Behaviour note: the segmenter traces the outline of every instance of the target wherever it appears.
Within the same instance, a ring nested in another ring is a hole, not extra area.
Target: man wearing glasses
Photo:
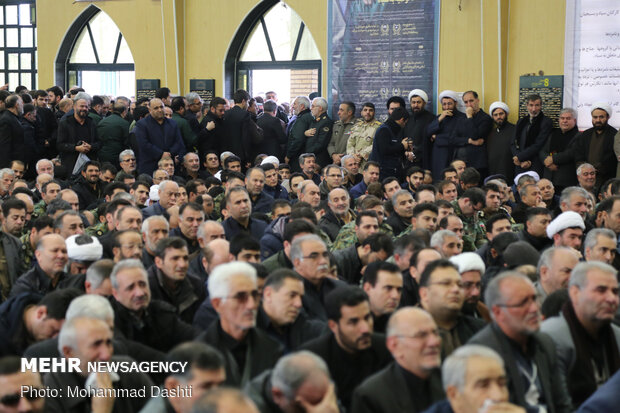
[[[282,354],[282,346],[276,341],[260,330],[256,328],[256,317],[260,299],[257,284],[256,270],[247,263],[236,262],[220,265],[211,272],[208,281],[208,287],[210,300],[219,317],[197,340],[206,342],[221,351],[226,361],[226,384],[233,386],[243,386],[251,380],[266,370],[272,368]]]
[[[119,163],[122,170],[128,174],[137,177],[138,175],[136,165],[136,158],[135,153],[130,149],[122,151],[119,155]]]
[[[549,412],[569,412],[570,402],[565,381],[556,356],[556,347],[549,336],[539,333],[541,317],[536,290],[532,282],[525,276],[516,272],[506,272],[494,278],[488,285],[485,292],[485,301],[490,310],[493,322],[470,339],[468,344],[479,344],[492,348],[504,359],[509,385],[510,401],[527,409],[540,410],[544,408]]]
[[[438,327],[442,340],[441,352],[442,358],[449,356],[454,350],[463,345],[475,334],[485,326],[484,322],[461,313],[465,299],[465,288],[457,267],[452,262],[442,259],[429,263],[421,274],[419,291],[421,299],[421,305],[433,318]]]

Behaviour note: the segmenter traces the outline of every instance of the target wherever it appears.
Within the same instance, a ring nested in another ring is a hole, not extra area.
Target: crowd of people
[[[620,217],[619,134],[607,123],[612,112],[608,104],[592,104],[592,128],[579,132],[574,109],[564,108],[556,120],[544,116],[541,96],[527,97],[527,114],[514,125],[507,120],[511,109],[503,102],[493,102],[486,114],[475,91],[440,93],[440,114],[428,111],[428,94],[418,89],[387,100],[388,119],[377,121],[373,102],[362,103],[358,118],[355,102],[339,102],[336,121],[331,120],[327,101],[319,96],[298,96],[289,105],[272,92],[254,97],[239,89],[230,100],[218,96],[205,103],[197,93],[177,97],[162,87],[153,99],[92,96],[76,86],[66,94],[57,85],[47,90],[0,92],[0,195],[2,213],[0,239],[0,411],[67,412],[144,412],[379,413],[398,412],[461,413],[615,411],[620,381],[620,321],[618,287]],[[183,372],[88,373],[88,363],[126,361],[188,363]],[[38,360],[48,358],[79,360],[80,372],[40,372],[23,369],[22,359]],[[84,397],[67,397],[67,388],[110,390]],[[147,388],[159,389],[141,397],[124,397],[112,390],[135,391]]]

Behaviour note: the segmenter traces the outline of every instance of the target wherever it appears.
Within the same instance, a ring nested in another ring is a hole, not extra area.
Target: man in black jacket
[[[224,131],[226,139],[219,142],[219,147],[220,153],[226,151],[231,151],[241,159],[242,167],[246,168],[253,160],[251,148],[262,140],[262,133],[252,119],[249,111],[247,110],[250,97],[247,91],[241,89],[236,91],[233,97],[235,105],[224,114]]]
[[[72,186],[72,189],[77,193],[79,200],[79,205],[81,211],[92,205],[96,205],[96,202],[103,196],[103,190],[99,175],[100,173],[100,165],[98,161],[90,160],[83,165],[79,177]]]
[[[411,152],[413,152],[413,160],[410,164],[420,166],[425,169],[431,169],[431,153],[432,145],[426,130],[428,125],[434,120],[434,115],[425,108],[428,101],[428,97],[427,93],[419,89],[415,89],[410,91],[408,96],[411,109],[411,115],[403,131],[403,136],[412,139],[412,145]]]
[[[401,162],[404,152],[412,147],[407,137],[401,140],[401,131],[405,126],[409,118],[409,114],[405,108],[397,108],[392,113],[386,122],[377,129],[374,137],[372,149],[369,160],[380,163],[380,180],[393,176],[399,179],[402,179],[402,166]]]
[[[206,342],[221,351],[226,363],[226,383],[235,386],[243,386],[255,377],[274,366],[278,359],[282,354],[282,348],[277,341],[271,338],[265,333],[256,328],[256,316],[260,296],[258,290],[256,278],[256,270],[247,263],[236,262],[219,265],[211,273],[208,280],[209,296],[214,309],[219,315],[219,319],[210,326],[197,340]]]
[[[560,111],[559,118],[559,128],[554,128],[540,154],[545,167],[543,177],[549,179],[556,188],[556,192],[559,193],[566,187],[577,185],[577,181],[575,173],[575,156],[573,148],[573,144],[579,132],[577,125],[577,114],[575,110],[571,108],[565,108]]]
[[[386,366],[390,360],[390,355],[385,346],[384,336],[373,333],[373,320],[367,295],[357,287],[347,286],[333,290],[326,298],[326,306],[329,320],[328,325],[331,333],[308,343],[304,348],[311,351],[321,357],[329,367],[331,375],[335,383],[338,398],[347,409],[351,403],[351,396],[356,387],[368,377]]]
[[[384,261],[392,255],[394,248],[390,235],[378,232],[369,236],[362,241],[344,249],[334,251],[334,261],[338,268],[338,274],[339,278],[346,282],[358,286],[362,278],[362,269],[372,262],[379,261]]]
[[[555,345],[547,335],[539,333],[540,321],[540,311],[535,288],[531,281],[524,275],[514,272],[506,272],[490,280],[485,292],[485,302],[492,314],[493,321],[469,340],[468,344],[479,344],[492,348],[504,359],[507,376],[511,402],[531,410],[540,410],[541,406],[551,413],[569,412],[570,400],[567,391],[565,378],[559,371]]]
[[[515,125],[508,121],[509,110],[508,105],[500,101],[496,101],[491,104],[489,108],[489,112],[494,121],[494,125],[486,139],[487,151],[489,170],[489,175],[503,175],[508,182],[514,180],[514,166],[510,146],[514,138],[515,129]]]
[[[214,150],[218,150],[220,143],[225,135],[224,133],[223,119],[227,102],[222,97],[215,97],[211,100],[209,110],[202,119],[200,125],[200,131],[197,135],[197,142],[199,157],[203,163],[208,152]]]
[[[515,175],[530,170],[537,172],[540,176],[543,172],[543,164],[538,154],[544,146],[553,127],[552,121],[542,113],[542,99],[538,94],[533,94],[527,97],[527,106],[528,114],[519,120],[516,126],[514,139],[511,145],[511,149],[513,156],[513,163],[515,166]]]
[[[24,132],[20,122],[20,118],[23,114],[23,101],[18,95],[14,94],[7,97],[5,101],[5,109],[0,117],[0,147],[3,149],[0,152],[0,168],[9,168],[11,161],[16,159],[25,161],[26,157],[26,151],[24,145]],[[34,151],[35,147],[26,149]]]
[[[57,147],[62,166],[63,166],[68,177],[72,175],[77,159],[81,153],[93,160],[100,145],[97,136],[95,123],[88,115],[89,111],[90,97],[85,93],[79,92],[74,99],[74,115],[63,118],[59,123],[57,141]]]
[[[263,140],[260,144],[253,146],[253,157],[262,153],[275,156],[280,159],[282,159],[283,151],[287,142],[287,138],[285,132],[286,124],[276,115],[278,107],[277,103],[272,100],[266,100],[263,105],[264,111],[262,115],[258,117],[257,124],[263,131]]]
[[[518,234],[520,239],[527,242],[540,252],[553,244],[553,241],[547,237],[546,229],[552,219],[551,213],[548,209],[539,207],[533,207],[526,210],[525,228]]]

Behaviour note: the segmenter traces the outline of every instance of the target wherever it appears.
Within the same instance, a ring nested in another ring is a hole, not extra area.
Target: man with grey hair
[[[577,168],[576,173],[578,182],[580,187],[593,194],[596,194],[595,183],[596,185],[596,178],[597,172],[593,165],[587,163],[583,163]]]
[[[486,347],[478,345],[466,345],[453,352],[444,362],[442,368],[442,375],[443,387],[446,393],[447,399],[439,402],[432,406],[426,413],[475,413],[482,412],[525,413],[524,409],[508,402],[509,398],[506,373],[503,360],[496,352]]]
[[[129,174],[137,177],[136,160],[136,156],[133,150],[129,149],[121,151],[118,157],[118,161],[122,170]]]
[[[565,188],[561,193],[560,200],[560,208],[562,212],[573,211],[579,214],[585,222],[588,211],[587,200],[588,202],[588,192],[583,188],[575,186]]]
[[[282,413],[292,413],[298,411],[299,405],[304,403],[314,405],[320,404],[326,409],[321,412],[338,412],[339,408],[333,385],[327,366],[321,358],[308,351],[299,351],[283,357],[278,361],[273,370],[267,371],[254,379],[246,386],[244,391],[254,402],[261,412]]]
[[[366,379],[354,392],[351,411],[358,413],[403,412],[419,413],[425,410],[434,403],[445,398],[441,383],[439,368],[441,364],[440,353],[441,340],[436,323],[427,312],[419,308],[405,307],[395,312],[390,318],[387,330],[387,347],[394,359],[387,367]]]
[[[226,384],[234,386],[244,386],[252,379],[273,366],[282,354],[282,348],[279,343],[260,330],[256,328],[256,318],[260,297],[258,290],[256,270],[250,264],[239,262],[233,262],[218,266],[215,270],[211,272],[208,281],[209,297],[215,311],[219,314],[219,318],[204,332],[197,339],[213,346],[222,352],[226,361]]]
[[[326,246],[323,240],[317,235],[310,234],[294,238],[290,250],[290,258],[293,265],[293,269],[303,278],[305,293],[302,299],[302,303],[305,311],[310,319],[318,319],[326,322],[328,318],[325,306],[325,299],[328,294],[337,287],[345,285],[342,281],[336,280],[328,276],[330,267],[329,254]]]
[[[298,188],[299,192],[298,197],[300,202],[307,202],[313,208],[317,208],[321,202],[320,191],[319,186],[311,180],[305,180],[300,183]]]
[[[57,147],[61,163],[68,175],[76,173],[75,167],[78,157],[85,159],[79,155],[83,155],[94,160],[100,147],[95,122],[88,116],[91,97],[85,93],[80,92],[74,98],[74,105],[73,114],[63,117],[58,124],[57,137]]]
[[[304,140],[304,133],[313,119],[310,109],[310,101],[307,96],[297,96],[293,102],[292,107],[294,114],[287,125],[286,133],[288,138],[288,142],[286,150],[285,163],[291,164],[291,170],[295,171],[299,169],[298,160],[297,158],[302,151]]]
[[[563,375],[555,373],[559,367],[553,342],[547,335],[539,333],[540,321],[540,310],[534,285],[526,276],[516,272],[505,272],[490,280],[485,292],[485,302],[490,310],[493,321],[469,340],[468,344],[480,344],[491,348],[501,356],[505,363],[511,402],[530,410],[538,410],[545,409],[549,412],[569,412],[570,402]]]
[[[50,175],[53,180],[54,174],[54,166],[52,162],[48,159],[43,158],[37,161],[35,168],[37,175],[46,174]]]
[[[436,249],[444,258],[448,259],[452,257],[461,253],[463,249],[463,242],[455,232],[448,230],[439,230],[432,235],[430,243],[430,247]]]
[[[204,281],[206,281],[208,276],[207,268],[203,264],[203,257],[206,257],[211,252],[207,246],[212,241],[218,239],[226,240],[224,228],[221,223],[213,220],[207,220],[199,226],[197,234],[197,240],[201,251],[195,257],[191,259],[189,266],[189,272],[200,277]]]
[[[584,253],[586,261],[599,261],[611,265],[615,258],[617,251],[617,239],[615,234],[612,230],[604,228],[596,228],[587,233],[584,243]]]
[[[88,363],[131,362],[130,358],[123,356],[113,356],[113,331],[106,322],[96,318],[78,317],[65,322],[59,334],[58,343],[59,352],[66,358],[78,358],[81,372],[76,373],[64,372],[54,372],[46,375],[44,381],[46,388],[60,392],[64,392],[68,388],[83,388],[84,382],[89,375]],[[83,411],[139,411],[147,402],[148,398],[132,397],[115,397],[112,392],[129,391],[137,391],[145,388],[150,389],[153,383],[145,373],[139,372],[120,372],[116,374],[108,372],[96,372],[96,387],[106,391],[102,397],[85,397],[81,398],[61,397],[46,397],[46,411],[54,412]]]
[[[148,268],[154,264],[157,243],[162,239],[167,237],[169,233],[169,225],[168,221],[164,216],[158,215],[153,215],[143,221],[141,229],[142,237],[144,244],[144,249],[142,253],[142,261],[145,267]]]
[[[133,167],[133,171],[129,170],[131,164],[127,162],[124,163],[130,165],[124,165],[121,156],[129,141],[129,123],[126,119],[129,109],[129,100],[124,97],[120,96],[116,98],[110,115],[101,119],[97,125],[97,133],[101,143],[101,148],[98,155],[99,162],[109,162],[118,166],[119,161],[122,168],[127,167],[129,173],[135,177],[135,155],[128,158],[134,158]]]
[[[197,136],[201,132],[201,128],[200,123],[202,119],[202,110],[203,102],[201,96],[196,92],[189,92],[185,97],[187,103],[187,107],[184,116],[193,132]]]
[[[278,117],[278,105],[276,101],[272,100],[266,100],[263,105],[263,114],[257,118],[257,124],[263,131],[263,140],[253,148],[256,155],[262,153],[273,155],[281,159],[287,143],[287,137],[285,132],[286,124],[283,120]]]
[[[544,169],[542,177],[550,180],[555,186],[558,193],[567,187],[576,185],[577,181],[575,175],[575,166],[574,155],[572,145],[575,138],[579,132],[577,125],[577,112],[571,108],[564,108],[560,111],[558,119],[559,127],[553,129],[547,141],[540,154],[544,164]]]
[[[171,207],[176,205],[179,194],[179,185],[175,182],[170,180],[166,180],[159,183],[158,189],[159,201],[143,209],[142,212],[144,219],[156,215],[161,215],[169,219],[171,215],[166,211]]]
[[[9,197],[9,193],[11,185],[15,178],[15,174],[13,170],[7,167],[0,169],[0,199],[4,200]]]
[[[397,236],[403,232],[411,223],[413,215],[413,210],[416,204],[412,194],[407,190],[401,189],[394,193],[391,199],[394,211],[386,221],[393,229],[394,236]]]
[[[569,284],[569,300],[562,310],[559,317],[550,318],[542,324],[541,330],[549,335],[555,344],[559,362],[558,374],[565,377],[574,408],[579,406],[620,368],[620,328],[612,324],[619,305],[617,271],[609,265],[601,262],[587,262],[578,264],[572,271]]]
[[[177,314],[175,308],[164,302],[151,299],[151,292],[148,282],[147,273],[140,260],[134,259],[125,259],[116,264],[110,276],[112,287],[112,296],[111,301],[115,314],[115,327],[127,340],[133,340],[160,351],[167,352],[176,345],[194,339],[196,332],[191,326],[183,322]]]
[[[290,134],[292,135],[297,132],[303,132],[301,143],[301,147],[303,152],[315,154],[317,164],[324,166],[332,162],[327,149],[327,147],[331,139],[333,125],[333,121],[327,114],[328,105],[326,98],[318,97],[313,99],[310,107],[311,112],[304,115],[296,124]],[[306,130],[302,131],[298,129],[304,121]],[[299,136],[294,137],[299,138]]]
[[[574,249],[566,247],[550,247],[541,254],[536,271],[539,275],[539,279],[534,284],[538,297],[540,306],[549,295],[558,290],[567,288],[571,272],[576,265],[578,264],[580,257]]]
[[[347,191],[342,188],[335,188],[329,192],[327,199],[328,203],[328,212],[319,220],[319,228],[323,230],[330,238],[332,242],[336,239],[341,228],[346,224],[355,220],[355,214],[350,209],[350,197]]]

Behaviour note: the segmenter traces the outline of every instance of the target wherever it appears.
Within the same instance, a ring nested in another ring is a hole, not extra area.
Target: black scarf
[[[601,328],[599,332],[599,336],[597,340],[593,340],[578,319],[570,301],[563,306],[562,313],[568,325],[575,348],[575,354],[576,358],[575,363],[572,369],[568,374],[568,389],[573,401],[573,405],[577,407],[596,391],[597,387],[593,369],[592,360],[601,357],[603,354],[596,354],[601,345],[592,345],[596,342],[601,344],[604,350],[604,354],[609,371],[610,378],[620,367],[620,356],[614,333],[610,324]]]
[[[530,116],[528,115],[520,120],[517,125],[517,129],[515,135],[515,143],[517,148],[522,150],[530,146],[534,143],[536,138],[540,131],[543,118],[544,120],[544,115],[542,111],[532,120],[530,125]],[[522,134],[524,128],[530,128],[526,130],[525,144],[523,148],[520,147],[520,142]]]

